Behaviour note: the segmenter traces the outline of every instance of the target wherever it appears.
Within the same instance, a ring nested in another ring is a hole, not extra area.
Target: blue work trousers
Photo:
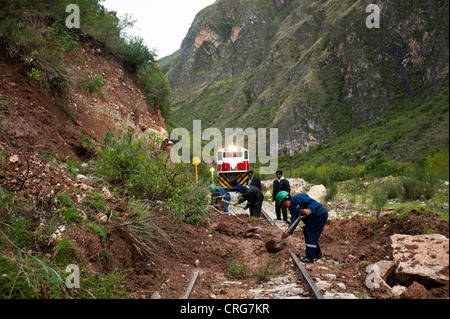
[[[305,254],[308,259],[312,260],[315,258],[321,258],[321,251],[319,243],[319,238],[327,221],[328,217],[328,213],[326,212],[316,216],[311,216],[305,224],[303,231],[305,239],[306,248],[306,252]]]

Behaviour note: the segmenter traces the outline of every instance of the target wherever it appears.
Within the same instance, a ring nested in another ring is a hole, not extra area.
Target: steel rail
[[[301,273],[306,280],[309,286],[317,299],[324,299],[322,293],[321,295],[320,291],[311,278],[304,267],[302,265],[300,261],[294,252],[290,248],[289,252],[294,262]]]
[[[196,271],[193,276],[185,293],[182,299],[188,299],[191,291],[194,285],[199,273],[199,271]]]

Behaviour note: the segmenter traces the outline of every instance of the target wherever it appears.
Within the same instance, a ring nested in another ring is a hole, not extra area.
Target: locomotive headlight
[[[233,145],[229,147],[229,151],[232,152],[236,152],[237,151],[237,147]]]

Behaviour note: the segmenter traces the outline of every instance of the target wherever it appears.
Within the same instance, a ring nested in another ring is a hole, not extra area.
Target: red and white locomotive
[[[217,151],[216,156],[217,169],[219,181],[219,185],[224,189],[229,190],[235,189],[238,184],[246,185],[248,177],[247,171],[249,170],[249,154],[247,149],[241,147],[235,146],[231,146],[229,147],[223,148]]]

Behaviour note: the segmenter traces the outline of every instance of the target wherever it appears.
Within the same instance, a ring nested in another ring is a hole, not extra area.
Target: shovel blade
[[[265,245],[266,248],[268,252],[273,253],[279,252],[285,248],[285,243],[281,242],[277,242],[274,240],[269,240]]]

